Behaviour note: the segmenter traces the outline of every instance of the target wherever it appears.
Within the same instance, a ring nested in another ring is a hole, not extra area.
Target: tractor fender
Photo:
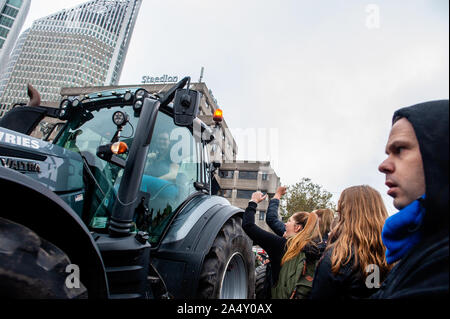
[[[0,216],[14,222],[22,225],[32,230],[39,236],[60,248],[69,258],[71,263],[79,267],[80,280],[88,290],[89,298],[108,298],[109,294],[105,269],[101,255],[95,242],[88,229],[78,215],[61,198],[38,182],[22,174],[8,168],[0,167],[0,198],[4,207],[0,211]]]
[[[202,266],[206,255],[209,251],[217,235],[226,222],[231,218],[235,216],[243,217],[243,210],[237,207],[230,205],[229,201],[222,197],[216,196],[203,195],[195,198],[184,208],[174,220],[161,244],[158,248],[152,255],[152,262],[161,274],[169,291],[176,298],[195,298]]]
[[[227,199],[217,196],[200,195],[195,197],[186,205],[180,211],[175,219],[171,224],[169,229],[162,242],[163,245],[181,241],[187,237],[197,223],[202,219],[208,219],[212,212],[217,212],[217,209],[212,210],[209,215],[206,213],[215,207],[232,207]]]

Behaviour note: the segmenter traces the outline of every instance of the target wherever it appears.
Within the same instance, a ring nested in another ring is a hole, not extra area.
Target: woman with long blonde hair
[[[242,226],[244,230],[251,239],[268,253],[272,266],[272,270],[271,297],[275,299],[302,298],[308,298],[312,285],[313,278],[317,262],[320,257],[319,249],[316,247],[315,240],[319,235],[318,216],[314,213],[301,212],[293,214],[285,224],[286,231],[283,236],[279,236],[264,230],[256,226],[254,216],[256,212],[257,204],[267,197],[260,192],[255,192],[244,214]]]
[[[319,218],[319,227],[320,231],[321,241],[319,244],[320,249],[324,250],[325,249],[328,242],[329,232],[330,234],[332,223],[335,217],[334,215],[334,211],[329,208],[325,208],[327,209],[318,209],[314,211],[313,212],[317,214]]]
[[[310,213],[306,212],[297,212],[292,215],[288,220],[286,224],[286,231],[283,237],[287,239],[286,246],[286,251],[282,258],[281,265],[292,259],[301,252],[306,245],[310,243],[315,239],[319,237],[320,231],[319,224],[319,220],[318,216],[314,212]]]
[[[382,242],[381,234],[384,223],[388,216],[384,203],[379,192],[367,185],[349,187],[342,192],[338,204],[339,221],[330,234],[327,247],[317,268],[311,296],[314,299],[325,298],[329,299],[366,298],[373,294],[387,275],[390,269],[385,258],[385,248]]]

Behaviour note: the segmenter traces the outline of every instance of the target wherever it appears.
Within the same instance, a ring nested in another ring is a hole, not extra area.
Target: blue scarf
[[[420,227],[422,222],[425,211],[423,203],[426,195],[423,196],[404,208],[394,215],[390,216],[386,221],[382,231],[382,237],[383,243],[386,247],[386,259],[388,264],[392,264],[405,256],[413,246],[414,246],[420,241],[421,237]]]

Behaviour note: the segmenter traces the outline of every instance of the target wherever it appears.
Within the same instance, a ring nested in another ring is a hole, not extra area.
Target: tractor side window
[[[151,215],[151,222],[149,228],[144,230],[150,233],[150,243],[157,243],[163,232],[177,208],[192,194],[196,192],[194,182],[198,181],[200,168],[197,145],[189,129],[175,125],[172,117],[160,112],[155,127],[147,158],[141,185],[141,191],[146,192],[150,195],[149,208]]]
[[[58,119],[51,117],[46,116],[34,129],[30,136],[32,136],[36,138],[42,139],[46,141],[52,142],[59,132],[64,126],[65,122],[63,122]]]

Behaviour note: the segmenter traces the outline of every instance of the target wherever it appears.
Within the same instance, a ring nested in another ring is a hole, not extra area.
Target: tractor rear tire
[[[24,226],[0,217],[0,298],[17,299],[64,299],[87,298],[87,290],[80,281],[80,288],[68,288],[66,284],[66,280],[71,274],[66,272],[66,267],[71,264],[67,255],[60,249],[56,246],[40,237],[36,233]]]
[[[255,289],[255,265],[254,254],[252,251],[252,243],[242,228],[242,220],[239,216],[234,216],[225,223],[217,235],[210,250],[206,256],[203,264],[196,297],[202,299],[254,299]]]
[[[256,299],[266,299],[265,284],[267,267],[264,264],[259,266],[255,269],[255,291]]]

